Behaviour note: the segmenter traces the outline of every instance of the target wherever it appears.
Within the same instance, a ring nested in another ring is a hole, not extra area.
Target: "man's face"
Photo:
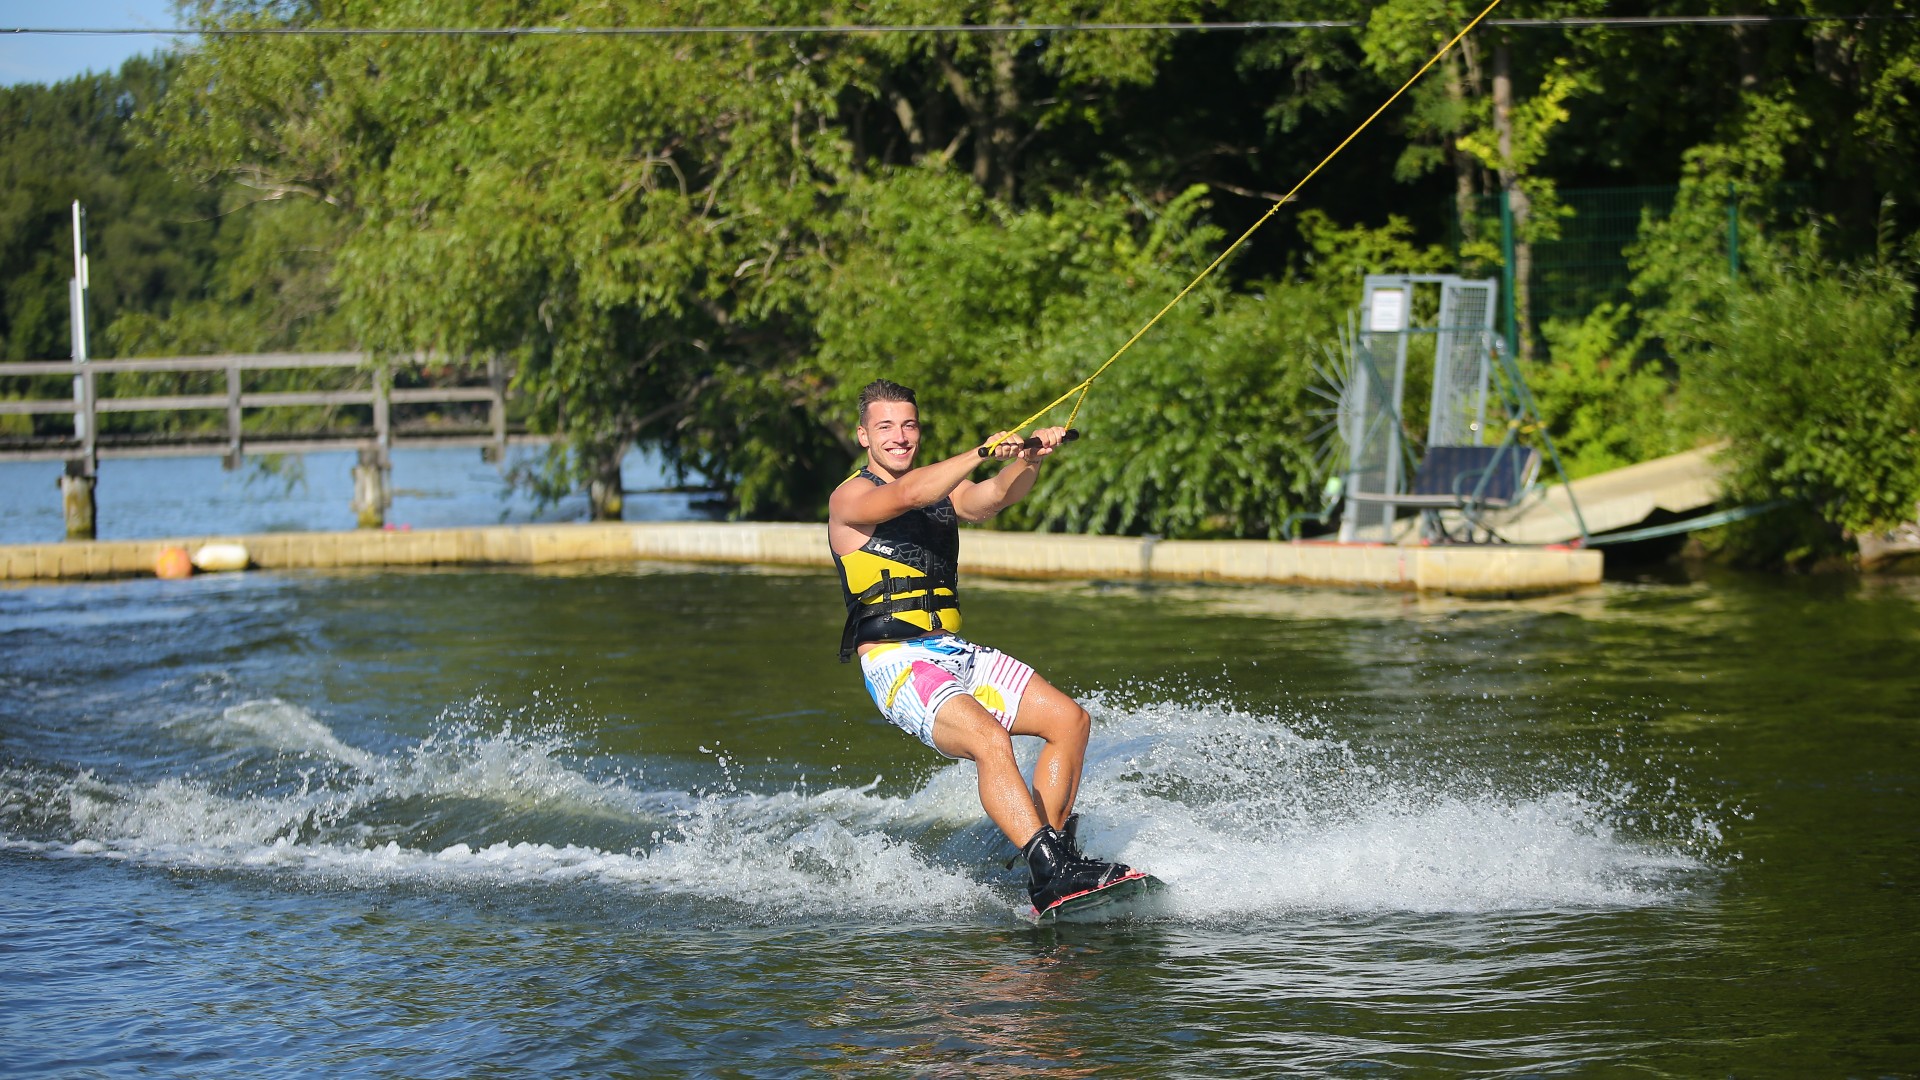
[[[910,469],[920,442],[920,428],[915,405],[903,402],[880,401],[869,404],[857,433],[860,445],[868,449],[873,462],[895,473],[902,473]]]

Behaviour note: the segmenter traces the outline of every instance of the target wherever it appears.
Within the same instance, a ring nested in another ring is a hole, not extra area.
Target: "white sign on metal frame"
[[[1408,313],[1407,291],[1399,289],[1377,289],[1372,293],[1367,328],[1370,333],[1398,333],[1406,330]]]

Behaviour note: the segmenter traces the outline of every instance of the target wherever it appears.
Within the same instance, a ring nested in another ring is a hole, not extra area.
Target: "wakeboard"
[[[1143,872],[1134,871],[1103,887],[1067,896],[1042,912],[1030,906],[1026,910],[1026,918],[1036,925],[1079,922],[1105,922],[1148,913],[1153,908],[1152,897],[1166,887],[1161,880]]]

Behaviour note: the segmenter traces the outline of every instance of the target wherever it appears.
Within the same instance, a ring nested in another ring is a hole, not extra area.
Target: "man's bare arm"
[[[977,448],[971,447],[954,457],[909,471],[894,482],[882,485],[846,484],[836,490],[830,500],[830,521],[851,526],[877,525],[915,508],[930,505],[950,495],[955,497],[957,508],[964,489],[976,486],[968,483],[968,476],[981,462]],[[1002,441],[993,453],[994,457],[1006,458],[1020,452],[1016,442]],[[993,439],[999,439],[1006,433],[998,433]]]
[[[1037,478],[1041,460],[1050,455],[1065,439],[1066,428],[1055,427],[1037,430],[1034,435],[1042,442],[1038,448],[1018,450],[1018,460],[1010,463],[993,477],[986,481],[966,485],[952,493],[957,516],[969,522],[985,521],[1026,496],[1031,490]],[[1016,435],[1001,446],[1018,445],[1021,441]]]

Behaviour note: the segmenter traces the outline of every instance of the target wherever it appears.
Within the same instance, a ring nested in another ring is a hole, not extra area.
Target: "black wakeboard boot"
[[[1031,877],[1028,894],[1037,912],[1045,912],[1070,897],[1104,887],[1132,873],[1130,868],[1120,864],[1074,857],[1065,837],[1050,827],[1042,827],[1021,850],[1027,860]]]
[[[1071,858],[1082,860],[1087,858],[1077,839],[1077,833],[1080,822],[1080,815],[1076,812],[1069,815],[1060,831],[1065,843],[1068,854]]]
[[[1078,861],[1088,859],[1077,840],[1077,832],[1081,816],[1076,812],[1068,816],[1061,830],[1057,830],[1064,841],[1067,858]],[[1011,870],[1015,863],[1025,855],[1025,849],[1020,849],[1004,860],[1004,867]]]

